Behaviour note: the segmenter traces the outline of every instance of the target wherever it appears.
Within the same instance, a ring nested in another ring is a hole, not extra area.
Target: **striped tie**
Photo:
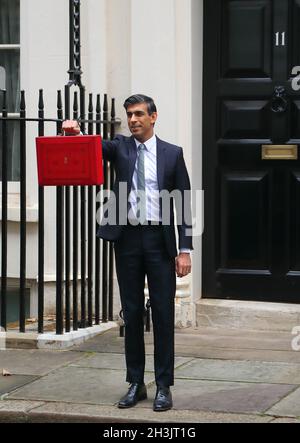
[[[140,144],[138,148],[137,172],[137,181],[138,201],[139,199],[137,214],[137,218],[142,225],[146,220],[146,198],[145,175],[145,150],[146,148],[144,144]]]

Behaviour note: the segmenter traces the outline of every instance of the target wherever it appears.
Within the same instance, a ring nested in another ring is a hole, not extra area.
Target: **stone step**
[[[206,299],[201,299],[196,304],[196,319],[198,327],[223,328],[230,328],[242,330],[250,330],[274,332],[284,332],[300,334],[300,304],[290,304],[246,301]]]

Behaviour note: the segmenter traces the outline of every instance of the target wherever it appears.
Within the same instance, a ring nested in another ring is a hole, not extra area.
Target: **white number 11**
[[[281,46],[285,46],[285,32],[279,33],[281,32],[276,32],[276,45],[277,47],[280,46],[280,33],[281,35]]]

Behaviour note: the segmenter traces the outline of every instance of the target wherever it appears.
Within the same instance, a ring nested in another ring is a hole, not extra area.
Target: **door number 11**
[[[279,33],[281,32],[276,32],[276,45],[277,47],[279,46],[283,46],[284,48],[285,44],[285,35],[286,33],[285,32]],[[280,38],[281,36],[281,40]]]

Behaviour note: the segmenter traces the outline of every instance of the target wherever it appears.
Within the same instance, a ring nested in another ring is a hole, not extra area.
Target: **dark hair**
[[[148,108],[148,114],[151,115],[153,114],[151,113],[157,112],[157,109],[153,99],[145,95],[140,94],[136,94],[126,99],[126,101],[124,103],[124,108],[127,110],[130,105],[132,105],[140,103],[146,103]]]

